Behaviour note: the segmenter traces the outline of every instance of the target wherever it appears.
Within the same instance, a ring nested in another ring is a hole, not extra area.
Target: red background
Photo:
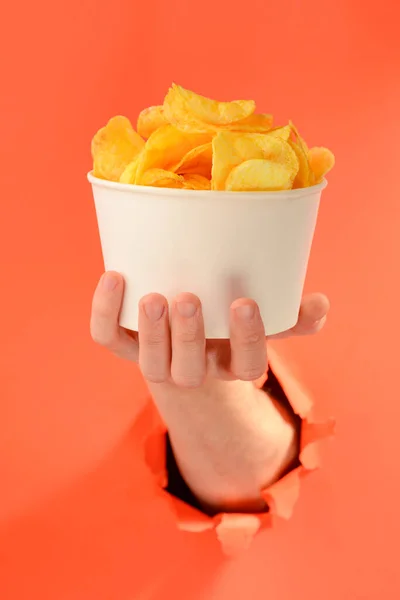
[[[398,372],[400,221],[398,170],[399,161],[400,49],[397,24],[400,14],[395,1],[338,0],[328,3],[315,0],[241,3],[213,0],[195,4],[183,0],[134,2],[24,0],[4,3],[0,27],[0,70],[1,260],[0,539],[0,597],[5,600],[111,600],[290,598],[315,600],[399,598],[400,590],[397,541],[400,533],[398,456],[400,452]],[[90,165],[89,145],[92,133],[112,115],[122,113],[133,118],[142,107],[160,102],[172,80],[215,98],[249,97],[256,99],[260,109],[273,112],[279,122],[292,118],[311,144],[325,144],[335,151],[338,161],[324,196],[309,272],[307,289],[326,291],[333,306],[327,329],[317,339],[293,340],[280,346],[296,364],[323,410],[338,417],[337,440],[325,451],[325,468],[307,479],[293,519],[259,535],[249,552],[234,561],[224,561],[212,535],[179,534],[168,511],[159,500],[149,501],[150,477],[139,461],[132,434],[134,417],[147,393],[137,369],[107,355],[90,341],[88,328],[91,294],[103,267],[90,190],[84,176]]]

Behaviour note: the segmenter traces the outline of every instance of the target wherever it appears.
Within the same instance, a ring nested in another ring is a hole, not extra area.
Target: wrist
[[[256,388],[253,382],[235,381],[223,381],[209,378],[199,389],[184,389],[168,383],[149,385],[156,406],[168,430],[179,470],[197,498],[208,508],[218,507],[233,510],[247,506],[254,510],[262,510],[264,506],[261,495],[261,490],[279,479],[292,465],[298,454],[298,435],[294,415],[287,408],[265,391]]]
[[[154,403],[161,415],[167,427],[169,428],[169,417],[178,411],[182,416],[216,409],[215,403],[222,407],[239,401],[242,403],[251,398],[256,390],[253,383],[239,380],[233,380],[229,381],[217,379],[212,377],[207,377],[202,385],[197,388],[185,388],[177,386],[171,382],[156,383],[146,382]]]

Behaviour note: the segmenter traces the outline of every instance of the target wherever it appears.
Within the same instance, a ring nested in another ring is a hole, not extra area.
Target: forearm
[[[168,429],[176,460],[182,475],[191,490],[203,506],[214,511],[233,511],[238,510],[257,511],[266,508],[259,491],[278,479],[296,457],[297,447],[297,432],[292,416],[272,398],[251,383],[242,381],[226,382],[209,378],[201,388],[188,390],[166,383],[149,385],[155,403]]]

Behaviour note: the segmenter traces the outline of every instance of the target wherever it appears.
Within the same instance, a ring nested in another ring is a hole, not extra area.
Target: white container
[[[201,299],[207,338],[229,338],[229,307],[236,298],[247,297],[254,299],[259,305],[267,335],[279,333],[293,326],[297,320],[321,194],[326,185],[326,181],[308,188],[276,192],[244,192],[196,191],[128,185],[106,181],[89,174],[88,179],[92,185],[105,268],[121,273],[125,280],[125,297],[120,319],[121,326],[136,332],[138,328],[138,303],[141,297],[152,292],[163,294],[169,301],[180,292],[192,292]]]

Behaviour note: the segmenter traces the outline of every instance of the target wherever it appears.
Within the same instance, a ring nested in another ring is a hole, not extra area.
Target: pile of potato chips
[[[92,141],[93,173],[96,177],[128,184],[197,190],[260,191],[276,191],[307,187],[317,184],[334,165],[334,156],[330,150],[320,147],[309,149],[293,124],[273,128],[272,115],[255,113],[255,101],[220,102],[200,96],[174,84],[167,93],[163,105],[147,108],[139,114],[136,132],[126,117],[116,116],[97,132]]]

